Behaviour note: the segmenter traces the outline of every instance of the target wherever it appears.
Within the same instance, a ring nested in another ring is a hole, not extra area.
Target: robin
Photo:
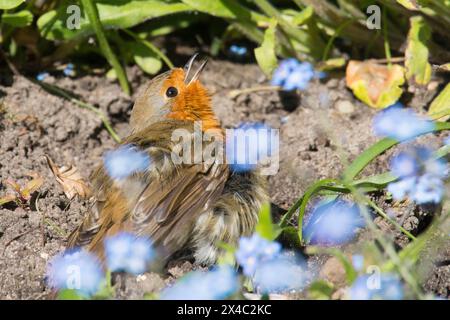
[[[197,55],[193,55],[184,68],[174,68],[152,79],[146,89],[136,100],[131,114],[130,125],[130,135],[121,142],[147,154],[151,160],[151,165],[143,172],[135,173],[121,180],[114,179],[108,173],[103,162],[93,173],[90,179],[94,192],[94,204],[80,225],[70,236],[68,242],[69,247],[84,247],[94,252],[103,260],[104,251],[103,244],[105,238],[124,231],[148,237],[158,251],[162,260],[167,262],[170,258],[183,252],[191,252],[197,264],[206,265],[214,264],[221,252],[218,245],[222,242],[236,245],[240,236],[249,236],[254,230],[260,209],[268,200],[266,188],[266,179],[255,170],[247,171],[235,171],[226,163],[218,161],[208,161],[185,163],[174,162],[172,154],[176,145],[173,139],[173,131],[182,129],[194,134],[194,124],[200,122],[202,132],[212,133],[215,139],[222,142],[225,138],[224,132],[213,111],[210,95],[198,78],[206,64],[205,60],[196,70],[193,66]]]

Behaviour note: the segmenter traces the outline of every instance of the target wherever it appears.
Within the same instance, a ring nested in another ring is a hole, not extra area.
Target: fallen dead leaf
[[[404,84],[404,69],[402,66],[394,64],[390,66],[382,65],[369,60],[370,61],[357,61],[353,60],[348,63],[346,74],[346,85],[353,90],[355,96],[370,106],[376,108],[384,108],[393,104],[399,99],[403,91],[400,86]]]
[[[71,200],[77,195],[81,198],[89,198],[92,193],[89,187],[80,174],[75,166],[65,166],[58,168],[49,156],[45,155],[46,160],[48,165],[54,176],[56,180],[62,187],[65,194],[67,198]]]

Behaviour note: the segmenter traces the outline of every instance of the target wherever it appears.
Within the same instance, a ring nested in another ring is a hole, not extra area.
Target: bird
[[[81,247],[93,252],[104,262],[105,258],[104,239],[122,232],[130,232],[150,239],[160,258],[165,263],[185,252],[199,265],[212,266],[223,252],[222,242],[237,246],[240,237],[252,235],[258,220],[258,214],[263,205],[269,202],[266,178],[256,170],[240,172],[232,169],[226,162],[217,161],[185,163],[175,163],[172,158],[175,146],[172,136],[173,130],[182,129],[194,135],[196,123],[200,121],[202,133],[209,132],[219,141],[224,141],[224,131],[213,110],[211,95],[200,81],[199,77],[208,60],[201,61],[199,68],[193,68],[198,54],[194,54],[183,68],[173,68],[153,78],[136,99],[131,112],[129,135],[121,142],[149,155],[152,165],[144,172],[135,173],[120,181],[110,178],[103,162],[91,174],[90,183],[94,192],[93,203],[79,226],[69,235],[67,248]]]

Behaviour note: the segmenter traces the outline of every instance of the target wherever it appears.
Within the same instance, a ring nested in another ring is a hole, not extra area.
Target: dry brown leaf
[[[404,82],[404,69],[399,65],[393,65],[389,67],[385,65],[378,64],[372,61],[357,61],[353,60],[348,63],[346,74],[346,82],[348,87],[352,89],[355,95],[361,100],[370,106],[377,108],[384,108],[396,102],[402,94],[402,90],[400,87]]]
[[[58,168],[52,160],[46,155],[45,155],[47,163],[53,174],[56,180],[62,187],[65,194],[67,198],[71,200],[77,195],[81,198],[89,198],[92,193],[89,187],[80,174],[75,166],[71,166],[67,167],[65,166]]]
[[[27,200],[29,200],[32,194],[40,188],[44,182],[44,179],[37,174],[32,174],[34,175],[29,175],[34,178],[30,181],[21,189],[20,193],[23,198]]]

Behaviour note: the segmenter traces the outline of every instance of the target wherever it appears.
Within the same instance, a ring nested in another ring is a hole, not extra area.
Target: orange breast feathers
[[[171,75],[165,80],[161,89],[162,94],[167,91],[168,88],[173,87],[177,88],[179,92],[177,96],[173,100],[171,113],[167,114],[167,118],[181,120],[202,121],[202,126],[203,130],[214,129],[220,129],[220,125],[212,109],[211,98],[206,88],[201,84],[199,80],[196,80],[189,84],[184,83],[185,74],[183,69],[180,68],[173,71]]]

